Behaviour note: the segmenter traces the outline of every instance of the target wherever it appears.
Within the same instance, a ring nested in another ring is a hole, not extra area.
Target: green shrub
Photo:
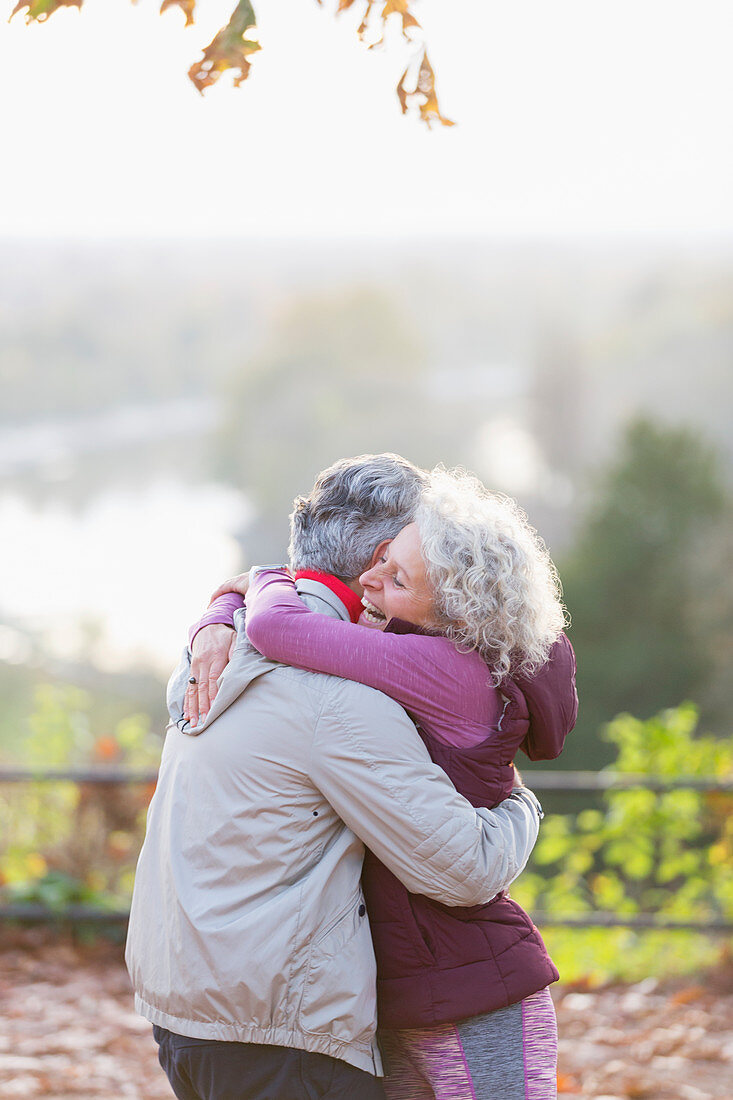
[[[34,901],[57,911],[71,904],[100,905],[105,898],[110,904],[126,904],[129,899],[137,854],[142,840],[145,815],[152,789],[146,785],[38,781],[0,785],[0,887],[5,903]],[[157,767],[161,741],[151,733],[149,720],[140,714],[124,718],[111,733],[96,734],[89,721],[90,697],[76,688],[43,686],[38,690],[23,749],[23,763],[39,771],[90,766]]]
[[[672,920],[733,920],[733,793],[705,792],[681,788],[658,793],[643,789],[607,791],[602,797],[604,810],[586,809],[574,815],[548,815],[543,824],[530,869],[513,888],[512,895],[529,909],[556,915],[576,915],[601,910],[629,916],[647,912]],[[548,929],[546,939],[556,952],[565,977],[585,975],[634,977],[695,968],[719,954],[720,941],[694,931],[635,931],[628,929]],[[733,774],[733,745],[719,739],[696,735],[697,710],[687,703],[643,722],[623,714],[608,725],[605,736],[617,749],[617,760],[607,771],[671,781],[683,778],[727,779]]]

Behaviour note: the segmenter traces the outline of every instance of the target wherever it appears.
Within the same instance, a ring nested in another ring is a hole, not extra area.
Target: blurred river
[[[235,538],[252,514],[245,496],[222,485],[175,472],[156,455],[141,485],[111,475],[106,483],[74,500],[69,490],[73,477],[59,481],[58,492],[49,491],[49,471],[80,463],[80,473],[101,453],[130,454],[130,463],[145,463],[147,445],[175,435],[202,436],[216,424],[216,410],[199,402],[177,403],[169,407],[120,409],[108,416],[0,430],[0,472],[6,476],[0,486],[0,660],[23,661],[29,649],[26,634],[33,633],[50,653],[64,658],[85,660],[109,671],[137,665],[166,674],[176,661],[189,624],[198,617],[214,586],[240,569],[240,552]],[[47,484],[42,495],[29,492],[27,477]]]

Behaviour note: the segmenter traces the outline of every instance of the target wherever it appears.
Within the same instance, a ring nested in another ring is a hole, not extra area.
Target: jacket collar
[[[331,593],[337,597],[346,610],[351,622],[356,623],[364,609],[360,598],[344,581],[329,573],[311,570],[298,570],[295,574],[296,583],[303,581],[314,581],[327,588]]]
[[[322,613],[348,622],[350,618],[348,610],[342,601],[331,589],[321,582],[308,579],[298,579],[296,583],[296,590],[311,611]]]

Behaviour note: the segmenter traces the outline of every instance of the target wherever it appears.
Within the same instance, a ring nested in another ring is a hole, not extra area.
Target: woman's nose
[[[359,578],[359,582],[363,588],[372,587],[376,587],[377,571],[375,567],[373,567],[364,572]]]

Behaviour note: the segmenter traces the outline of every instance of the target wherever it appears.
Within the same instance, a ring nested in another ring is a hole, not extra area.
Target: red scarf
[[[364,610],[360,597],[346,584],[341,580],[333,575],[312,570],[298,570],[295,574],[295,581],[302,579],[313,580],[323,584],[331,590],[345,606],[349,614],[352,623],[356,623]]]

